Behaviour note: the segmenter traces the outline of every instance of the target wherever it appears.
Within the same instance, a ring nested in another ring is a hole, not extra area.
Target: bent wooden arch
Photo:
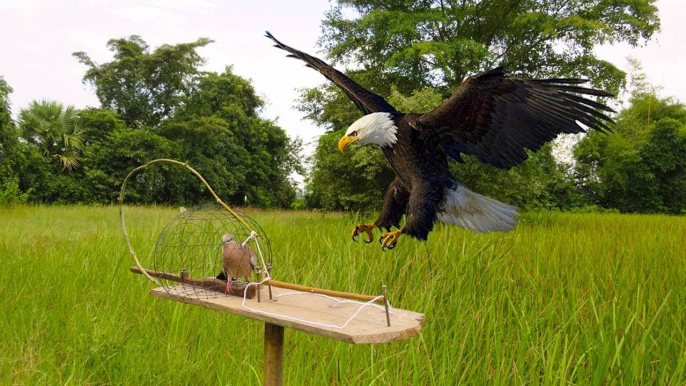
[[[123,210],[123,203],[127,184],[130,178],[135,174],[153,164],[163,162],[178,165],[184,167],[200,179],[202,183],[206,186],[216,201],[232,214],[235,218],[239,220],[242,225],[247,228],[250,233],[254,230],[245,222],[245,220],[222,201],[202,175],[194,169],[188,165],[188,162],[182,162],[170,159],[156,159],[134,169],[127,175],[122,184],[119,197],[118,197],[121,226],[129,251],[133,258],[136,265],[144,276],[157,285],[163,285],[160,281],[147,273],[145,268],[141,264],[130,240],[126,226]]]

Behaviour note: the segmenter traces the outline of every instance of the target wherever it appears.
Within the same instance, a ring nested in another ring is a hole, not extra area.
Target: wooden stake
[[[272,287],[271,285],[268,285],[269,295],[269,299],[272,300],[273,300]],[[267,264],[266,268],[267,272],[271,278],[271,271],[272,267],[271,264]]]
[[[265,386],[283,386],[283,357],[284,335],[284,327],[265,322],[264,353],[263,375],[264,379],[263,384]]]
[[[387,298],[386,289],[386,285],[382,285],[383,295],[384,298],[382,299],[384,300],[385,308],[387,323],[388,327],[391,327],[390,317],[389,308],[389,303]]]
[[[295,290],[305,292],[321,294],[340,298],[351,299],[365,301],[369,301],[374,299],[378,297],[378,296],[365,295],[359,294],[336,291],[304,286],[296,284],[276,281],[274,280],[267,280],[265,284],[280,288]],[[384,301],[381,298],[376,301],[379,302]]]
[[[259,284],[255,287],[257,287],[257,298],[259,304],[261,301],[261,290],[262,284]],[[262,273],[262,274],[260,277],[259,282],[261,282],[263,281],[265,277],[264,273]]]

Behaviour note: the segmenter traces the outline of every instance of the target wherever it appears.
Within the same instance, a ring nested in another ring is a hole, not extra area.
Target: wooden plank
[[[391,309],[391,327],[387,326],[386,314],[383,307],[366,306],[344,329],[309,324],[292,318],[316,322],[341,327],[360,307],[360,303],[339,303],[319,295],[273,287],[273,300],[268,299],[266,287],[259,303],[256,299],[246,299],[246,306],[254,310],[245,309],[242,305],[243,299],[231,296],[222,296],[215,299],[198,299],[187,294],[182,286],[170,287],[170,294],[163,287],[151,290],[152,295],[237,315],[353,344],[384,343],[407,339],[418,334],[423,326],[424,314],[398,309]],[[259,312],[265,312],[275,315],[266,315]]]

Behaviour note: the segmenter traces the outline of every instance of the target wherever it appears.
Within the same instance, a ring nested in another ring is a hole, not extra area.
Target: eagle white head
[[[357,142],[361,144],[377,144],[381,146],[393,146],[397,140],[397,128],[390,113],[381,112],[383,113],[372,113],[364,116],[353,123],[346,132],[344,137],[341,138],[338,145],[341,152],[351,144]]]

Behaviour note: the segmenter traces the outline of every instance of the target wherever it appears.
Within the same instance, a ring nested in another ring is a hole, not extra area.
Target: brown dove
[[[232,278],[237,277],[244,277],[249,284],[249,277],[256,268],[257,264],[256,254],[250,246],[241,244],[236,242],[232,233],[226,233],[222,238],[221,244],[223,249],[222,258],[222,266],[227,279],[227,283],[226,288],[227,292],[232,292]]]

